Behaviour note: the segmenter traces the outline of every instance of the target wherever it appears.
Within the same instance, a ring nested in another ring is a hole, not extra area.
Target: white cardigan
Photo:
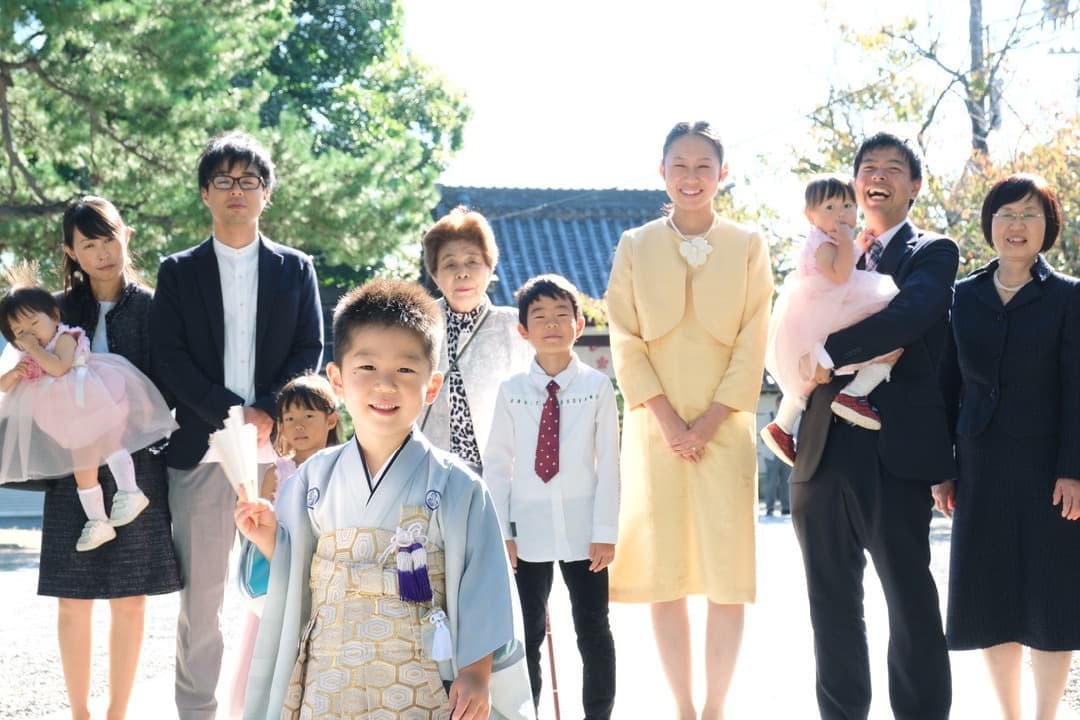
[[[468,401],[476,440],[482,458],[485,450],[500,385],[505,380],[518,373],[528,370],[534,354],[533,349],[518,333],[518,312],[516,308],[497,306],[491,306],[489,316],[470,343],[473,332],[461,334],[458,341],[459,350],[469,341],[467,349],[460,356],[459,367]],[[450,451],[450,427],[448,390],[445,384],[422,423],[422,432],[435,447]],[[439,359],[439,372],[447,373],[449,365],[447,345],[444,336]],[[446,306],[444,298],[439,303],[445,318]]]

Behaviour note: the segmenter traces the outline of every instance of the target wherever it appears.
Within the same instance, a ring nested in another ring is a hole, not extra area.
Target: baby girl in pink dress
[[[783,395],[776,417],[761,433],[762,440],[781,460],[793,465],[795,460],[794,426],[816,384],[807,374],[824,349],[824,342],[831,333],[851,325],[883,309],[899,293],[890,276],[855,268],[864,248],[856,248],[855,224],[856,212],[854,188],[852,182],[832,175],[815,178],[806,187],[806,215],[812,225],[804,244],[795,270],[787,276],[772,311],[766,355],[766,368],[780,388]],[[876,360],[859,367],[854,378],[838,395],[832,406],[833,412],[848,421],[870,430],[880,430],[880,418],[866,399],[867,395],[889,376],[892,364]],[[840,374],[857,368],[840,368]]]
[[[60,305],[50,292],[33,284],[34,269],[28,265],[8,272],[14,287],[0,299],[0,330],[9,344],[0,363],[6,371],[0,376],[0,420],[5,426],[0,438],[0,484],[75,474],[79,498],[88,518],[75,549],[89,551],[117,537],[114,528],[132,522],[147,506],[150,500],[137,487],[131,453],[167,438],[176,426],[167,404],[151,381],[124,357],[107,353],[91,353],[88,339],[82,329],[60,324]],[[117,483],[111,515],[107,516],[97,473],[101,464],[107,464]]]

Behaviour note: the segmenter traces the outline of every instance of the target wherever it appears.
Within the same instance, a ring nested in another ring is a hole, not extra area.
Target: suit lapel
[[[194,254],[197,258],[198,268],[196,276],[205,304],[210,335],[216,351],[215,355],[221,359],[223,369],[224,347],[224,313],[219,268],[213,246],[213,241],[211,237],[195,250]]]
[[[262,347],[265,340],[273,312],[274,298],[279,288],[282,269],[282,256],[269,247],[267,242],[260,234],[259,241],[258,281],[255,343],[256,353],[256,371],[259,365],[258,358],[263,356]]]

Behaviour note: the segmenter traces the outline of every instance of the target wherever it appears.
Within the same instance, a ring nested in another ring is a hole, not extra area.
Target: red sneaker
[[[881,419],[879,414],[870,404],[866,398],[849,395],[842,392],[837,394],[831,405],[832,412],[839,417],[859,427],[869,430],[881,430]]]
[[[782,429],[775,422],[771,422],[761,429],[760,437],[767,448],[778,458],[790,466],[794,466],[796,458],[795,442],[793,436]]]

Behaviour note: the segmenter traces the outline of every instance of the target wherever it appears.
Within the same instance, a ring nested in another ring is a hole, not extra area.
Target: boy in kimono
[[[327,366],[327,376],[352,417],[356,433],[348,443],[315,454],[281,487],[275,508],[264,502],[240,502],[234,516],[246,539],[241,559],[242,583],[250,585],[260,555],[270,560],[268,587],[245,700],[246,720],[289,718],[423,718],[461,720],[534,717],[520,642],[520,618],[493,501],[480,480],[451,456],[433,448],[413,424],[437,394],[443,377],[435,371],[442,330],[442,317],[432,298],[418,284],[376,279],[344,295],[334,312],[334,361]]]
[[[501,383],[483,460],[484,476],[495,501],[524,614],[526,655],[534,701],[538,706],[541,688],[540,649],[545,636],[547,604],[556,560],[569,594],[577,643],[583,662],[582,703],[586,720],[610,720],[615,700],[615,649],[608,616],[608,566],[614,558],[619,516],[619,430],[615,396],[609,377],[583,363],[572,349],[584,328],[584,320],[576,287],[560,275],[541,275],[526,282],[518,292],[519,333],[536,351],[530,369]]]

